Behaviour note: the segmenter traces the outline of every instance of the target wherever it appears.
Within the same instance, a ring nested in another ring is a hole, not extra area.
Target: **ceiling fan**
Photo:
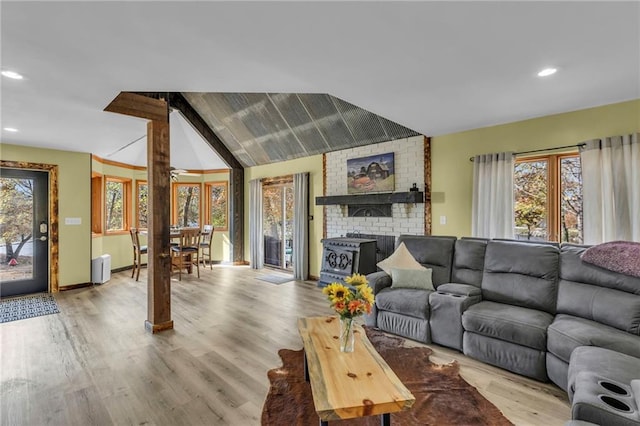
[[[172,181],[177,181],[178,177],[178,176],[182,175],[187,176],[199,176],[199,174],[190,172],[186,171],[188,170],[172,167],[170,167],[170,176]]]

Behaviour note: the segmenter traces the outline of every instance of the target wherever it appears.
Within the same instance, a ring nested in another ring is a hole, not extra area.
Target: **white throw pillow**
[[[416,269],[401,269],[393,268],[391,272],[392,280],[392,288],[399,288],[418,289],[435,291],[432,281],[432,269],[428,268]]]
[[[406,247],[403,241],[396,249],[392,255],[378,263],[377,266],[391,276],[391,269],[426,269],[419,263],[415,259]]]

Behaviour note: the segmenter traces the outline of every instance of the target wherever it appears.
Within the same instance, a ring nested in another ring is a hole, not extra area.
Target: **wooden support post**
[[[153,98],[130,92],[122,92],[104,109],[107,111],[152,120],[147,123],[147,168],[149,193],[148,198],[148,209],[151,213],[148,218],[148,312],[145,328],[153,333],[173,328],[171,317],[171,289],[170,284],[171,264],[169,230],[170,216],[170,149],[169,107],[166,100]]]
[[[171,266],[170,243],[170,215],[170,159],[169,122],[149,121],[147,127],[147,167],[149,191],[148,202],[148,211],[151,213],[148,218],[148,315],[145,325],[146,329],[154,333],[173,328],[173,322],[171,318],[171,287],[170,282]]]
[[[230,171],[230,193],[231,197],[229,229],[230,238],[232,245],[232,261],[236,264],[244,264],[244,169],[240,168],[232,168]]]

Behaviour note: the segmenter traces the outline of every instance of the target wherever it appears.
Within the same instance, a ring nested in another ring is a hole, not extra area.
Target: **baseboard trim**
[[[90,282],[86,282],[88,283],[82,283],[65,286],[59,286],[58,291],[63,292],[61,291],[73,290],[81,288],[84,288],[93,286],[94,284]]]

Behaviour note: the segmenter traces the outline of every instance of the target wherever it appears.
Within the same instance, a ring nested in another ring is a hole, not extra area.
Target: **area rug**
[[[293,275],[287,276],[273,274],[269,274],[271,275],[266,275],[258,277],[257,279],[263,281],[268,282],[274,284],[281,284],[292,281],[294,280]]]
[[[51,314],[60,313],[55,299],[51,294],[40,294],[0,300],[0,323],[8,322]]]
[[[404,348],[402,339],[386,335],[379,331],[366,328],[367,335],[372,344],[417,400],[409,410],[391,414],[391,424],[396,425],[513,425],[494,405],[487,400],[472,386],[459,376],[459,365],[455,362],[444,365],[436,365],[429,360],[432,350],[425,347]],[[269,371],[268,375],[271,385],[262,412],[262,425],[268,426],[283,425],[317,425],[319,420],[316,414],[309,384],[304,381],[302,350],[282,349],[278,352],[283,362],[283,366]],[[330,422],[331,425],[380,425],[380,416],[371,416],[363,418]]]

